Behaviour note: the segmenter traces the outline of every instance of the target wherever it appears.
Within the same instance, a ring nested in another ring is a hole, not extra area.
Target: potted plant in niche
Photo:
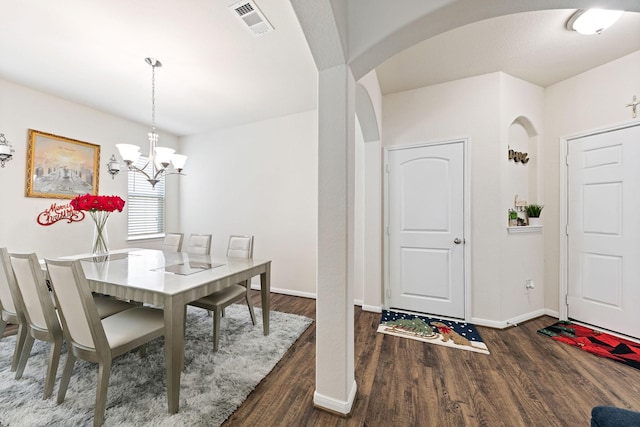
[[[543,209],[543,205],[531,204],[526,206],[526,211],[528,219],[528,225],[532,226],[536,226],[541,225],[539,218]]]
[[[509,227],[514,227],[518,225],[517,223],[518,221],[518,213],[517,211],[513,209],[509,209],[508,213],[509,223]]]

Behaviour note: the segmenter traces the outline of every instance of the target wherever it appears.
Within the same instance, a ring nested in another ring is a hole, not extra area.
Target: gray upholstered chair
[[[178,252],[182,251],[182,246],[184,235],[183,233],[167,233],[163,242],[162,249],[163,251]]]
[[[44,389],[44,399],[48,398],[52,393],[59,361],[63,338],[63,334],[54,303],[53,297],[49,291],[41,265],[35,253],[25,254],[8,253],[10,262],[19,291],[16,307],[22,307],[28,333],[23,346],[16,370],[16,380],[21,378],[32,349],[35,339],[50,342],[51,347]],[[99,317],[107,317],[118,312],[135,307],[135,305],[115,299],[96,295],[94,299],[98,307]]]
[[[19,359],[26,337],[28,333],[24,317],[23,310],[16,307],[16,301],[18,301],[17,293],[19,293],[11,265],[7,249],[5,248],[0,248],[0,338],[1,338],[8,323],[18,325],[18,332],[16,338],[16,344],[11,364],[11,372],[16,371]]]
[[[50,342],[51,346],[44,390],[44,400],[52,394],[63,341],[62,330],[58,320],[54,304],[45,282],[45,278],[35,254],[9,254],[10,260],[21,296],[21,300],[18,304],[24,308],[24,314],[28,331],[16,371],[16,379],[21,379],[35,339]]]
[[[58,404],[64,401],[76,358],[99,364],[94,414],[94,427],[103,425],[111,366],[113,359],[127,352],[135,349],[163,335],[165,330],[162,310],[143,306],[120,312],[101,320],[87,281],[79,261],[54,260],[46,259],[47,267],[63,327],[65,338],[69,347],[57,399]]]
[[[209,310],[213,312],[213,348],[214,352],[218,351],[219,346],[220,324],[224,309],[233,303],[244,299],[248,306],[252,322],[255,326],[256,320],[254,311],[250,296],[250,279],[241,283],[235,284],[212,294],[190,303],[191,305]],[[227,251],[227,257],[253,258],[253,236],[230,236]]]
[[[212,234],[190,234],[189,240],[186,252],[192,254],[198,254],[209,255],[211,250]]]

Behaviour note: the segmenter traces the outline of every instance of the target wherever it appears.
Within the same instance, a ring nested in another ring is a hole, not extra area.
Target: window
[[[160,180],[153,188],[144,175],[139,173],[128,172],[128,237],[142,237],[150,235],[155,235],[164,233],[165,229],[165,193],[164,180]],[[142,168],[148,162],[146,157],[141,156],[136,163],[136,167]]]

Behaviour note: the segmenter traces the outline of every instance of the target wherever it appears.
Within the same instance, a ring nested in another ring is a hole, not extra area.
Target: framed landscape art
[[[78,195],[87,194],[98,195],[100,151],[100,145],[93,144],[35,130],[29,128],[28,137],[28,142],[26,176],[26,197],[33,197],[63,199],[71,199]]]

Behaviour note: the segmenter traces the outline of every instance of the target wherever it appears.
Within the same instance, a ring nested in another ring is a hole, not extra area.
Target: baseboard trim
[[[321,394],[316,391],[314,393],[314,407],[343,417],[347,417],[350,416],[357,392],[357,385],[354,379],[347,401],[340,401],[330,397]]]
[[[474,325],[489,327],[497,329],[504,329],[535,318],[546,315],[560,319],[558,310],[545,309],[541,309],[528,313],[503,321],[498,321],[480,318],[472,318],[471,321]],[[287,289],[273,287],[269,290],[273,293],[313,299],[317,299],[317,293],[304,292]],[[383,306],[369,305],[365,305],[362,300],[354,300],[354,305],[361,306],[362,310],[377,313],[382,313]],[[252,284],[252,290],[260,291],[260,284]]]
[[[365,311],[369,312],[380,313],[382,312],[382,308],[381,306],[367,305],[362,305],[362,310]]]
[[[303,292],[287,289],[277,288],[271,287],[269,292],[292,296],[316,299],[317,295],[314,293]],[[261,289],[260,284],[252,284],[251,289],[253,290],[260,291]]]
[[[472,318],[472,323],[478,326],[490,327],[497,329],[505,329],[511,327],[516,326],[520,323],[545,315],[549,315],[548,310],[544,309],[540,309],[534,311],[502,321],[497,321],[479,318]]]

